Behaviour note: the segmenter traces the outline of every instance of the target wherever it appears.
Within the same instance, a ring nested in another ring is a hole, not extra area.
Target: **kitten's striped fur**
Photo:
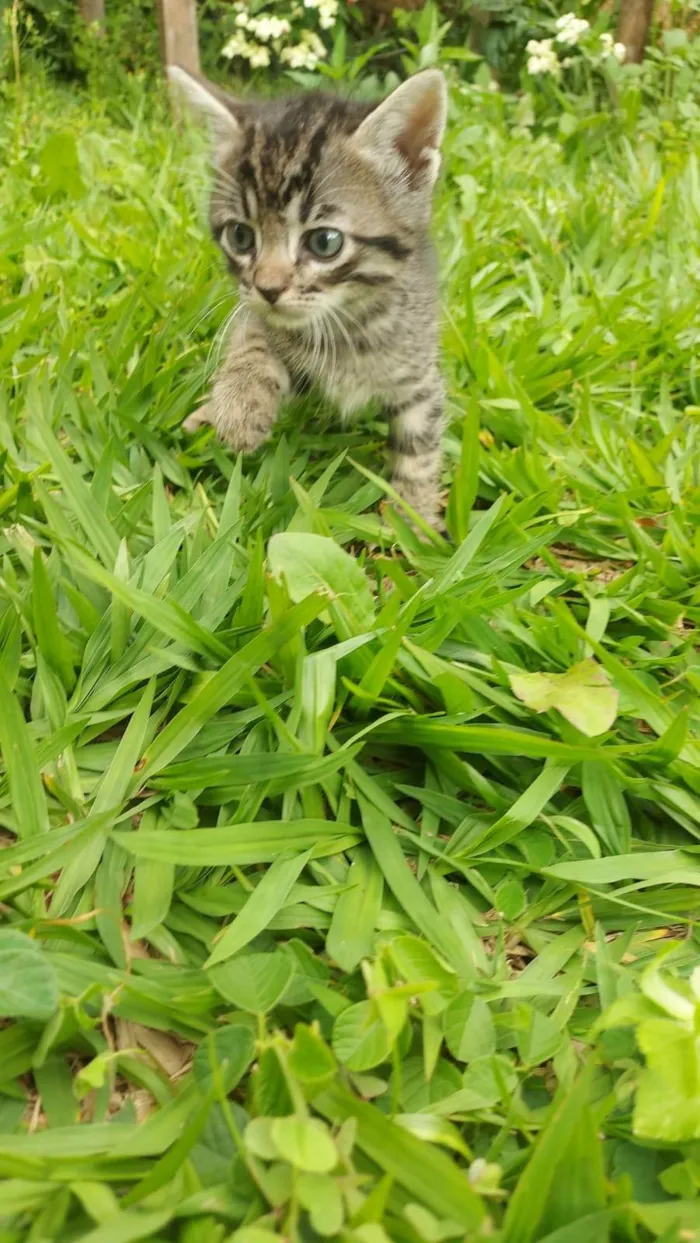
[[[215,124],[216,173],[211,212],[212,229],[240,286],[242,309],[235,322],[224,363],[215,380],[209,403],[185,422],[188,429],[210,421],[234,450],[252,451],[268,437],[282,400],[299,381],[315,381],[347,416],[376,397],[383,403],[389,420],[394,486],[410,505],[431,521],[437,520],[443,393],[438,364],[438,316],[434,254],[428,234],[432,194],[445,115],[445,86],[441,73],[429,70],[407,81],[379,106],[314,93],[272,102],[235,102],[212,85],[176,69],[170,74]],[[309,231],[322,227],[343,234],[342,249],[332,258],[318,258],[309,251]],[[254,231],[254,247],[245,254],[237,250],[236,223]]]

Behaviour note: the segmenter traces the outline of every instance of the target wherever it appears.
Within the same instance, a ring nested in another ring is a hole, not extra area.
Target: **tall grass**
[[[286,412],[269,447],[247,461],[233,460],[207,429],[185,438],[179,425],[206,389],[235,299],[205,231],[205,144],[174,126],[136,79],[122,93],[87,99],[35,80],[0,122],[5,154],[0,212],[0,514],[0,828],[0,1015],[0,1239],[102,1243],[339,1238],[364,1243],[490,1237],[513,1243],[693,1238],[700,1225],[697,963],[700,796],[698,620],[698,162],[681,110],[673,140],[651,120],[636,131],[610,112],[573,133],[535,127],[521,102],[456,86],[435,224],[444,280],[444,363],[451,397],[445,471],[448,535],[421,539],[406,514],[386,504],[381,418],[342,431],[315,395]]]

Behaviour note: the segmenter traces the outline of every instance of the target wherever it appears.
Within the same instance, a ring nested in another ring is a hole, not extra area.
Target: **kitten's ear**
[[[196,112],[206,117],[212,127],[217,153],[235,146],[240,141],[242,134],[241,126],[236,114],[238,106],[234,99],[208,81],[178,66],[169,66],[167,72],[169,81],[180,95],[184,97]]]
[[[364,149],[395,167],[398,159],[403,167],[404,174],[408,170],[412,187],[433,185],[439,168],[439,148],[445,125],[447,109],[447,91],[444,76],[439,70],[432,69],[423,71],[404,82],[384,101],[375,108],[357,129],[355,137]]]

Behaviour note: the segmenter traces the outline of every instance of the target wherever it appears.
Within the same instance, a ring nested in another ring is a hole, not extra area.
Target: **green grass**
[[[208,386],[233,296],[206,233],[204,143],[175,130],[139,84],[100,103],[29,79],[21,112],[6,106],[0,125],[5,164],[0,199],[0,750],[0,902],[0,1243],[86,1240],[95,1243],[341,1238],[352,1243],[431,1243],[456,1238],[558,1243],[700,1238],[700,1071],[697,1042],[700,799],[698,449],[697,299],[700,174],[691,143],[621,132],[611,117],[562,140],[518,126],[512,105],[478,90],[456,93],[437,220],[445,289],[444,355],[452,418],[445,445],[450,539],[419,540],[407,518],[384,506],[382,422],[340,430],[315,398],[287,413],[266,451],[235,462],[207,429],[187,439],[178,427]],[[659,943],[674,954],[660,969]]]

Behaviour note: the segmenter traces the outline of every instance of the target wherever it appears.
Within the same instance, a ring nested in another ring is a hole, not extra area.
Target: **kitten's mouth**
[[[256,300],[253,304],[257,313],[261,315],[270,323],[276,326],[293,328],[294,327],[301,328],[309,323],[309,312],[297,306],[287,306],[283,304],[270,305],[266,303],[262,304]]]

